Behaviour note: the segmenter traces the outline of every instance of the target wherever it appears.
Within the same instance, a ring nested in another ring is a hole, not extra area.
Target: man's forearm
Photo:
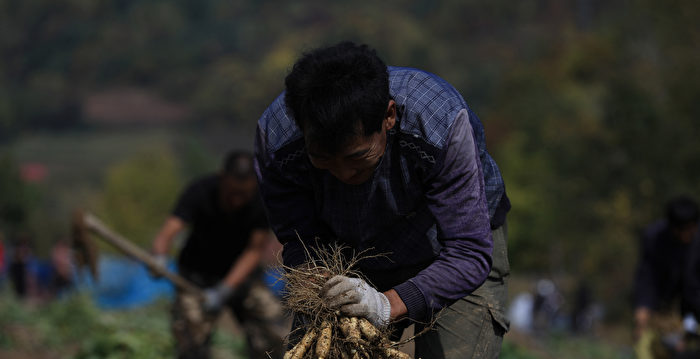
[[[185,222],[175,216],[170,216],[165,222],[156,236],[152,244],[152,251],[154,255],[165,255],[169,252],[172,242],[175,237],[185,226]]]
[[[260,250],[252,249],[248,249],[241,254],[225,277],[222,282],[227,286],[234,289],[244,282],[247,277],[256,269],[260,262],[262,256]]]

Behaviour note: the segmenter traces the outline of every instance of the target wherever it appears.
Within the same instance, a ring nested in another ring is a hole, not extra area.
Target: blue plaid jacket
[[[490,269],[492,245],[490,223],[504,194],[504,184],[496,164],[486,151],[483,127],[461,96],[451,85],[433,74],[410,68],[389,67],[390,92],[397,105],[397,125],[387,133],[387,148],[371,179],[363,184],[355,186],[342,183],[326,171],[314,168],[307,157],[302,133],[287,110],[282,94],[272,103],[259,120],[255,145],[256,165],[261,191],[272,228],[285,246],[283,255],[286,265],[297,265],[304,261],[303,241],[305,246],[314,247],[314,238],[338,240],[353,248],[388,255],[362,261],[359,268],[373,280],[373,273],[411,273],[408,277],[399,275],[382,290],[393,287],[406,304],[411,318],[423,320],[431,313],[470,293],[484,281]],[[378,274],[377,281],[383,281]]]

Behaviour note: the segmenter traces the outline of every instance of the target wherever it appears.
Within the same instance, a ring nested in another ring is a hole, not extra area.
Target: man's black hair
[[[669,201],[666,210],[667,219],[672,227],[681,229],[692,223],[697,223],[700,218],[700,211],[697,202],[687,196],[679,196]]]
[[[367,136],[380,131],[390,98],[387,66],[370,47],[349,42],[342,42],[336,45],[317,49],[303,55],[295,64],[285,80],[286,91],[285,100],[287,106],[304,135],[307,143],[330,153],[336,153],[358,135]]]
[[[244,151],[233,151],[228,153],[224,161],[222,170],[224,175],[241,180],[247,179],[255,175],[252,155],[248,152]]]

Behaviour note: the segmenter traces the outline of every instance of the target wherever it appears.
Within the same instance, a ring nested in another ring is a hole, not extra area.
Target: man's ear
[[[394,100],[390,100],[388,106],[383,124],[383,126],[385,130],[389,130],[393,128],[395,126],[397,114],[396,108],[396,104]]]

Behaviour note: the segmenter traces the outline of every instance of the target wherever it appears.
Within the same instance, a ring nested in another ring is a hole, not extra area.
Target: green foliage
[[[19,350],[26,350],[47,349],[63,347],[72,343],[79,343],[96,332],[104,328],[97,318],[98,312],[87,296],[77,295],[39,307],[35,309],[30,309],[12,297],[6,289],[5,291],[0,291],[4,296],[0,303],[0,328],[0,348]]]
[[[513,343],[506,341],[502,344],[501,352],[498,358],[505,359],[537,359],[538,357],[525,349],[516,345]]]
[[[559,358],[564,357],[582,359],[608,359],[632,358],[631,349],[609,344],[602,341],[583,337],[554,336],[548,339],[547,347],[547,351],[551,353],[553,358]]]
[[[50,357],[83,359],[94,358],[132,358],[136,359],[169,358],[174,356],[174,349],[169,326],[168,310],[169,302],[161,301],[140,309],[116,311],[100,311],[86,294],[76,293],[44,305],[26,305],[16,300],[7,290],[0,289],[0,353],[15,353],[20,357],[46,357],[42,353],[51,353]],[[243,336],[235,336],[225,330],[216,330],[212,342],[212,348],[217,358],[245,358],[246,345]]]
[[[191,179],[218,171],[221,165],[220,157],[223,158],[224,154],[215,155],[211,151],[206,149],[203,143],[199,139],[188,137],[176,152],[179,160],[181,177],[185,179]]]
[[[106,313],[98,310],[87,295],[75,294],[33,309],[13,299],[5,290],[0,306],[0,348],[20,352],[36,352],[40,350],[50,350],[62,357],[70,357],[77,351],[76,358],[145,358],[168,357],[173,354],[165,314],[165,309],[162,305],[134,312]],[[164,312],[159,315],[143,315],[148,311]]]
[[[562,335],[540,336],[524,336],[516,334],[515,340],[507,334],[504,340],[499,358],[504,359],[533,359],[537,358],[544,359],[566,358],[575,359],[624,359],[633,357],[631,349],[621,346],[612,344],[603,338],[579,337]]]
[[[150,243],[159,227],[168,215],[181,189],[181,184],[178,167],[173,154],[169,150],[162,148],[156,148],[145,153],[139,154],[111,166],[106,173],[104,189],[98,203],[97,213],[102,218],[119,233],[138,244],[146,246]]]
[[[627,18],[598,26],[594,31],[569,31],[563,33],[528,63],[516,64],[503,75],[482,118],[487,128],[487,136],[497,135],[489,145],[503,171],[513,208],[509,216],[511,260],[514,270],[567,275],[594,280],[596,297],[606,303],[610,319],[621,320],[629,313],[627,300],[636,259],[638,230],[662,214],[664,201],[682,192],[700,199],[700,187],[697,182],[697,166],[690,165],[700,154],[695,137],[700,128],[691,107],[675,105],[679,97],[667,95],[672,87],[665,85],[676,71],[670,62],[647,63],[655,56],[684,63],[689,53],[651,37],[645,31],[635,37],[628,30],[637,26],[641,11]],[[639,56],[640,46],[653,55]],[[682,86],[697,87],[684,81]]]
[[[150,340],[144,340],[144,333],[125,332],[116,332],[101,336],[91,336],[83,345],[79,352],[75,355],[74,359],[103,359],[152,358],[163,358],[173,356],[172,351],[161,343],[154,342]],[[152,338],[156,336],[152,335],[148,336]]]

